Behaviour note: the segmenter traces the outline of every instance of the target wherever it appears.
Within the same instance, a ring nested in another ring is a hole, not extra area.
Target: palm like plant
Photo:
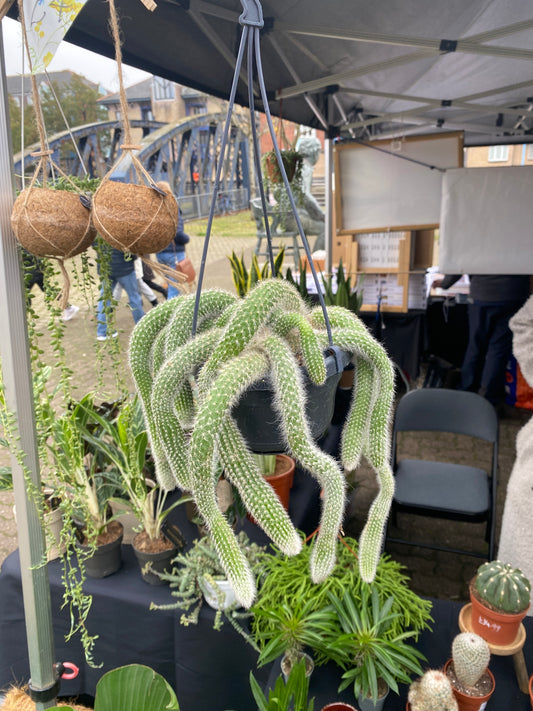
[[[253,638],[261,650],[258,661],[259,666],[273,661],[282,655],[286,657],[290,666],[294,665],[302,655],[306,647],[315,652],[322,652],[324,648],[324,640],[327,630],[335,626],[335,615],[333,610],[330,606],[319,609],[313,609],[314,601],[309,599],[304,601],[302,596],[295,595],[294,599],[275,607],[266,606],[252,607],[251,611],[253,615]]]
[[[411,639],[417,634],[413,631],[407,631],[395,634],[390,633],[391,624],[398,614],[391,611],[394,600],[391,595],[381,606],[376,588],[369,592],[369,587],[365,585],[361,590],[361,600],[357,601],[350,591],[346,592],[341,600],[331,593],[327,594],[336,613],[338,623],[336,628],[329,630],[325,642],[328,657],[334,660],[344,671],[339,691],[343,690],[353,683],[354,696],[371,697],[374,702],[378,699],[378,682],[381,678],[392,690],[398,693],[398,682],[411,683],[410,673],[418,676],[422,673],[421,662],[426,658],[417,650],[405,641]]]

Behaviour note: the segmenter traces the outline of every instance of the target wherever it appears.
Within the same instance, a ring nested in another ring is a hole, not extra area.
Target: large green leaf
[[[102,676],[97,685],[94,710],[99,711],[179,711],[179,705],[174,691],[163,677],[147,666],[135,664],[114,669]],[[48,710],[50,711],[73,711],[71,707],[60,706]]]

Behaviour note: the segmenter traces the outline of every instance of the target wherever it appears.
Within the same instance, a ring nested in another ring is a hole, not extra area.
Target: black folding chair
[[[482,397],[474,393],[444,389],[423,388],[410,391],[401,398],[396,408],[393,432],[393,468],[396,486],[391,514],[394,523],[398,512],[470,522],[487,522],[485,539],[488,543],[488,554],[446,547],[426,541],[407,540],[387,536],[387,542],[399,543],[493,559],[498,449],[498,418],[494,407]],[[398,432],[445,432],[465,435],[492,443],[492,464],[489,471],[479,468],[474,460],[471,465],[415,459],[397,459]]]

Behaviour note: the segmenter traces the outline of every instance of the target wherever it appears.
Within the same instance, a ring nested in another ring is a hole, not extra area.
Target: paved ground
[[[413,588],[419,593],[439,598],[466,599],[466,586],[480,560],[475,558],[447,554],[402,546],[390,547],[389,553],[406,565],[411,576]],[[91,367],[95,352],[95,325],[91,309],[83,305],[76,318],[66,324],[66,342],[68,362],[74,363],[74,379],[84,393],[94,388],[94,371]],[[484,526],[399,516],[399,524],[405,537],[415,530],[418,536],[435,536],[449,544],[453,542],[465,547],[483,545]],[[232,290],[231,274],[227,257],[234,248],[237,253],[243,252],[249,258],[256,238],[221,238],[213,234],[209,250],[204,283],[205,288],[216,286]],[[529,417],[531,413],[509,408],[501,421],[500,442],[498,504],[498,527],[501,520],[506,487],[514,460],[516,433]],[[368,467],[363,466],[351,477],[354,487],[345,527],[347,534],[358,536],[365,520],[368,508],[377,491],[374,474]],[[456,461],[471,461],[472,441],[458,437],[426,438],[419,436],[406,444],[410,452],[429,458],[433,452],[453,452]],[[12,494],[2,494],[0,498],[0,562],[17,546],[15,526],[12,511]],[[124,299],[117,315],[121,343],[126,346],[133,323]],[[193,236],[187,251],[198,270],[204,240]],[[479,462],[486,456],[486,452],[475,449],[475,455]]]

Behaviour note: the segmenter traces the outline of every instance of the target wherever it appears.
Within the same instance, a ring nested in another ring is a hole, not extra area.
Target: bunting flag
[[[31,63],[31,70],[33,74],[42,72],[48,67],[62,40],[69,28],[87,0],[23,0],[24,15],[29,56]]]

